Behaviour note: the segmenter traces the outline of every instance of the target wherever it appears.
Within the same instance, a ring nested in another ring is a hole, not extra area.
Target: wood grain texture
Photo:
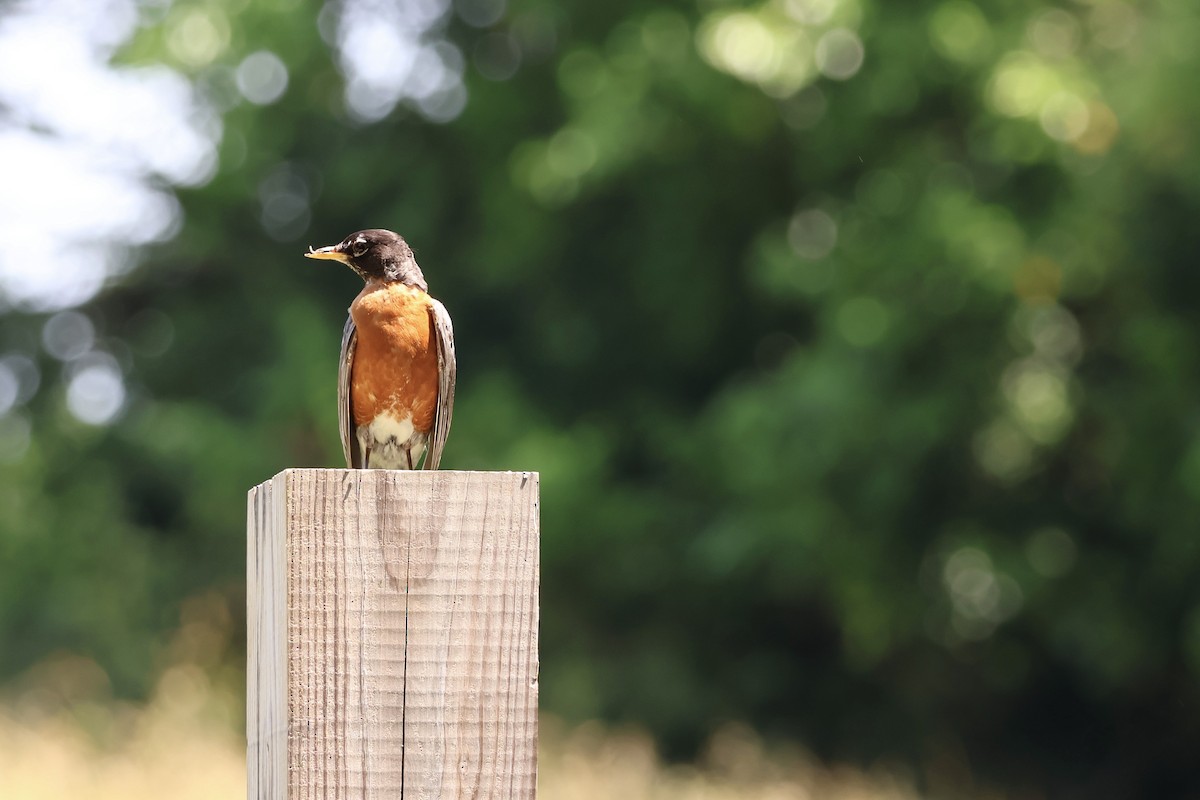
[[[248,797],[305,800],[312,798],[534,798],[536,793],[538,577],[538,476],[534,473],[349,470],[289,470],[250,491],[248,506]]]

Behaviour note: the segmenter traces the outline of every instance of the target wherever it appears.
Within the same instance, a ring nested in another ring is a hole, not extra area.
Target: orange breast
[[[421,433],[431,429],[436,408],[438,383],[438,367],[436,343],[428,295],[418,289],[401,284],[369,284],[352,303],[350,312],[357,329],[357,344],[352,365],[350,400],[355,425],[368,425],[380,414],[389,412],[401,419],[411,414],[414,429]]]

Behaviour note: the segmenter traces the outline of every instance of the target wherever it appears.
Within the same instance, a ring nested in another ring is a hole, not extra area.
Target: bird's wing
[[[357,340],[356,328],[352,318],[348,316],[342,338],[338,378],[338,401],[339,429],[342,447],[348,469],[363,468],[359,443],[355,432],[351,409],[351,370],[354,358]]]
[[[450,316],[443,304],[430,297],[430,309],[436,338],[439,374],[437,407],[433,425],[428,442],[428,449],[423,468],[433,470],[438,469],[451,424],[456,380],[456,359],[453,330]]]

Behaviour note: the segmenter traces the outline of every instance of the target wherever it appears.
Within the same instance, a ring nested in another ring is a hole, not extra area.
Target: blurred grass
[[[210,679],[207,671],[189,663],[172,666],[163,673],[149,702],[139,706],[111,699],[105,675],[92,660],[61,655],[30,673],[32,680],[0,700],[0,796],[7,800],[55,800],[66,797],[137,800],[169,796],[178,800],[244,797],[245,788],[245,742],[237,731],[241,694]],[[612,730],[593,722],[571,727],[552,717],[542,718],[539,796],[548,800],[588,800],[611,797],[626,800],[724,799],[759,800],[900,800],[917,796],[904,778],[882,769],[865,772],[852,768],[827,768],[798,747],[767,748],[748,727],[731,723],[714,734],[696,765],[666,765],[658,758],[652,738],[641,729]]]
[[[235,733],[230,716],[239,712],[233,692],[212,685],[203,670],[189,665],[172,667],[163,674],[149,703],[139,706],[95,697],[105,691],[103,674],[92,661],[64,656],[41,668],[50,678],[13,696],[0,705],[0,796],[9,800],[48,800],[75,796],[95,800],[150,798],[168,796],[182,800],[243,797],[245,793],[244,744]]]

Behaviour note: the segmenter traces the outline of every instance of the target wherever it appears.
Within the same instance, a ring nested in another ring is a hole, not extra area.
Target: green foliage
[[[1200,664],[1200,471],[1195,254],[1200,251],[1196,10],[1183,3],[887,3],[870,0],[782,0],[748,4],[550,3],[518,0],[486,30],[452,17],[445,34],[466,53],[468,104],[455,120],[435,125],[404,105],[373,124],[347,116],[336,56],[317,32],[318,2],[178,3],[124,50],[127,62],[171,64],[226,103],[220,167],[209,183],[179,192],[185,226],[84,308],[106,348],[124,354],[130,402],[112,427],[88,428],[66,412],[54,362],[42,355],[43,388],[18,417],[32,422],[30,446],[1,468],[0,670],[11,675],[57,648],[92,654],[126,693],[145,688],[182,599],[215,585],[237,603],[243,566],[243,490],[284,467],[336,465],[334,373],[341,321],[358,279],[300,259],[301,249],[376,224],[402,231],[454,318],[460,351],[460,396],[445,467],[541,470],[544,497],[543,706],[558,713],[648,722],[673,754],[685,754],[722,720],[743,719],[841,758],[899,755],[920,764],[963,758],[989,783],[1091,797],[1195,794]],[[228,74],[249,52],[272,50],[289,68],[288,91],[273,105],[239,102]],[[263,186],[283,174],[301,182],[311,199],[311,224],[264,233]],[[206,61],[171,37],[187,13],[217,21],[219,49]],[[5,350],[33,353],[43,317],[11,314],[1,324]],[[503,45],[524,52],[512,78],[497,81],[489,53]]]

